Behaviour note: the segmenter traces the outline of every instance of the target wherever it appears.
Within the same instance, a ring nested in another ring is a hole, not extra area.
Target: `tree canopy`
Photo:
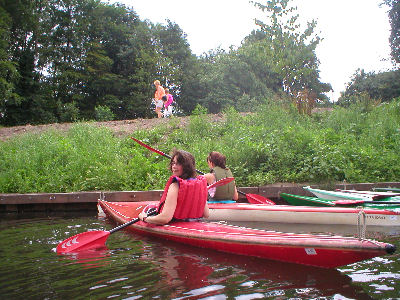
[[[99,0],[0,0],[0,125],[10,126],[14,125],[91,120],[149,118],[155,116],[150,108],[154,88],[152,84],[157,78],[173,94],[180,112],[189,115],[199,104],[213,114],[233,106],[238,111],[253,111],[261,104],[273,101],[293,101],[299,108],[305,104],[308,110],[317,102],[327,102],[326,92],[331,90],[330,84],[321,82],[319,75],[319,62],[315,50],[321,39],[315,32],[316,21],[312,21],[302,28],[295,8],[290,5],[291,0],[274,0],[252,3],[264,12],[265,19],[256,21],[260,28],[250,33],[238,48],[228,50],[214,49],[199,57],[192,53],[186,35],[179,25],[168,20],[163,24],[153,24],[148,21],[143,21],[133,8],[118,3],[114,4],[105,3]],[[394,5],[399,2],[386,0]]]

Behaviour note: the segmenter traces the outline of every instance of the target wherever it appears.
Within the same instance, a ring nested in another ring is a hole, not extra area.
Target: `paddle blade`
[[[208,186],[207,189],[209,189],[215,187],[221,186],[229,183],[234,180],[234,177],[228,177],[224,178]]]
[[[276,203],[271,200],[260,195],[254,194],[246,194],[246,197],[249,203],[256,204],[261,204],[272,205],[276,205],[274,204]]]
[[[67,239],[62,242],[57,246],[56,251],[59,254],[73,253],[79,251],[91,249],[96,248],[103,247],[110,233],[109,231],[87,231],[89,232],[84,232],[73,236]]]

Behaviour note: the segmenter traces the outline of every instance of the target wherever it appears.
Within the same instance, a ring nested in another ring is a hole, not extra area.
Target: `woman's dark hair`
[[[165,101],[167,101],[167,96],[165,94],[163,97],[162,95],[162,100]]]
[[[226,157],[222,154],[218,152],[214,151],[212,152],[210,152],[207,158],[207,160],[214,164],[214,165],[224,169],[226,169]]]
[[[176,157],[176,161],[181,165],[183,169],[183,173],[180,177],[183,179],[193,178],[196,177],[195,160],[192,154],[188,152],[181,150],[174,150],[170,161],[169,168],[172,172],[172,164],[175,157]]]

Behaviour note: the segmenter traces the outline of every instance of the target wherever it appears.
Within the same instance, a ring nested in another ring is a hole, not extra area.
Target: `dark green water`
[[[108,223],[104,218],[88,217],[16,219],[2,219],[0,226],[0,299],[239,299],[285,299],[289,298],[306,299],[314,298],[335,299],[392,299],[400,297],[400,250],[393,255],[377,258],[337,269],[329,270],[239,256],[186,246],[170,242],[141,237],[122,231],[112,234],[108,239],[106,248],[101,251],[94,251],[81,257],[71,256],[58,256],[54,251],[59,242],[72,235],[92,229],[112,229],[116,224]],[[377,239],[395,244],[400,249],[400,234],[395,231],[387,233],[371,233]]]

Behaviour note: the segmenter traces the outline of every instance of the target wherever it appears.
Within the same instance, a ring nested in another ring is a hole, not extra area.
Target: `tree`
[[[340,105],[346,106],[353,102],[358,101],[357,96],[363,95],[374,100],[385,102],[388,102],[400,96],[400,70],[377,73],[377,74],[373,72],[367,73],[362,69],[358,69],[353,76],[350,82],[347,84],[346,89],[341,95],[337,102]]]
[[[101,4],[96,7],[92,14],[92,26],[93,30],[89,32],[90,43],[86,57],[82,64],[82,71],[84,75],[84,85],[83,89],[85,97],[79,103],[80,110],[89,118],[93,118],[95,113],[95,106],[108,106],[117,119],[125,119],[148,116],[150,87],[149,83],[155,71],[155,55],[151,39],[151,32],[146,23],[141,22],[134,11],[121,5],[116,6]]]
[[[391,27],[391,32],[389,40],[390,42],[392,59],[398,64],[400,64],[400,0],[383,0],[383,3],[389,6],[390,9],[388,13],[390,23]]]
[[[296,97],[298,93],[306,89],[315,93],[317,98],[326,102],[327,98],[323,93],[331,91],[331,87],[329,84],[321,83],[319,77],[319,61],[316,56],[315,50],[321,39],[319,36],[314,33],[316,25],[316,21],[308,22],[305,30],[301,32],[298,20],[298,14],[294,14],[296,9],[289,6],[290,0],[271,0],[264,5],[255,1],[255,6],[266,12],[270,23],[267,24],[260,20],[255,21],[260,27],[261,34],[258,32],[245,40],[244,47],[251,47],[251,51],[268,71],[268,80],[271,80],[272,88],[276,88],[278,78],[281,89],[290,96]]]
[[[54,109],[42,105],[47,92],[41,81],[41,76],[37,68],[38,55],[40,46],[39,38],[42,34],[40,26],[40,22],[43,18],[43,11],[47,5],[47,1],[33,0],[34,1],[24,0],[18,1],[6,0],[1,3],[1,9],[7,12],[9,24],[7,38],[3,41],[7,41],[7,62],[4,64],[12,67],[8,69],[8,86],[12,88],[12,92],[8,94],[2,104],[1,123],[5,125],[13,125],[42,122],[50,122],[55,120]]]
[[[12,103],[17,103],[19,100],[18,94],[16,94],[15,90],[15,86],[18,80],[19,76],[15,63],[9,60],[9,56],[10,28],[11,18],[7,11],[4,8],[4,1],[2,1],[0,8],[0,124],[4,124],[7,111],[7,107]]]

